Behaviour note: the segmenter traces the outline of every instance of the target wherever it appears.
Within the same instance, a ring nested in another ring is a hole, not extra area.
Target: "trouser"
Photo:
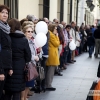
[[[72,51],[69,49],[67,61],[68,62],[72,61],[71,60]]]
[[[4,81],[0,81],[0,100],[3,100],[3,91],[6,78],[7,78],[8,70],[4,70],[5,80]]]
[[[51,85],[53,80],[54,73],[56,68],[56,67],[57,66],[47,66],[46,69],[46,88],[49,88],[53,86]]]
[[[89,56],[92,56],[94,46],[89,46]]]
[[[87,41],[86,41],[83,47],[83,51],[86,52],[87,52]]]
[[[42,56],[41,66],[44,68],[45,76],[46,78],[46,62],[47,58],[43,57]],[[41,88],[44,89],[45,89],[45,79],[43,79],[41,83]]]
[[[74,60],[75,55],[75,51],[76,50],[72,51],[72,55],[71,59]]]
[[[64,64],[68,63],[67,62],[67,61],[69,50],[67,50],[64,48],[63,58],[64,60]]]
[[[98,52],[100,48],[100,39],[95,39],[95,55],[98,56]]]
[[[21,99],[20,96],[21,92],[17,92],[5,91],[5,95],[4,100],[20,100]]]

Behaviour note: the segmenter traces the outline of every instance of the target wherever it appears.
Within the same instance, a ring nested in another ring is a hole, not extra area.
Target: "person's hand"
[[[13,72],[13,70],[9,70],[9,75],[12,76]]]
[[[34,57],[35,61],[39,61],[39,57],[37,56]]]
[[[4,81],[5,77],[4,74],[1,74],[0,77],[0,81]]]
[[[58,33],[56,33],[56,36],[58,36]]]

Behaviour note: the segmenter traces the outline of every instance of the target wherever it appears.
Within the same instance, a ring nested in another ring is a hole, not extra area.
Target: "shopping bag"
[[[100,82],[99,80],[94,90],[93,99],[94,100],[100,100]]]
[[[93,89],[94,91],[97,84],[97,81],[93,81],[92,85],[87,96],[86,100],[93,100],[93,94],[91,93]]]

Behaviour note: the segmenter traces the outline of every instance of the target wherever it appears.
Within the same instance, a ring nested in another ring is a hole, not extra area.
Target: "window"
[[[43,17],[45,17],[49,18],[49,2],[51,1],[47,0],[43,0]]]
[[[10,9],[9,19],[10,18],[18,18],[18,0],[4,0],[4,4],[8,6]]]
[[[49,18],[49,8],[50,0],[39,0],[39,17],[41,18],[45,17]]]
[[[64,0],[61,0],[60,3],[61,4],[60,7],[60,21],[63,21],[64,9]]]

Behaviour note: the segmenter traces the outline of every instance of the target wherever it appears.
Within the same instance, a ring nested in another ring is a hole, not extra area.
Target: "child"
[[[89,56],[91,59],[93,51],[93,50],[95,43],[95,39],[93,37],[91,32],[90,31],[89,36],[87,39],[87,44],[89,48]]]

